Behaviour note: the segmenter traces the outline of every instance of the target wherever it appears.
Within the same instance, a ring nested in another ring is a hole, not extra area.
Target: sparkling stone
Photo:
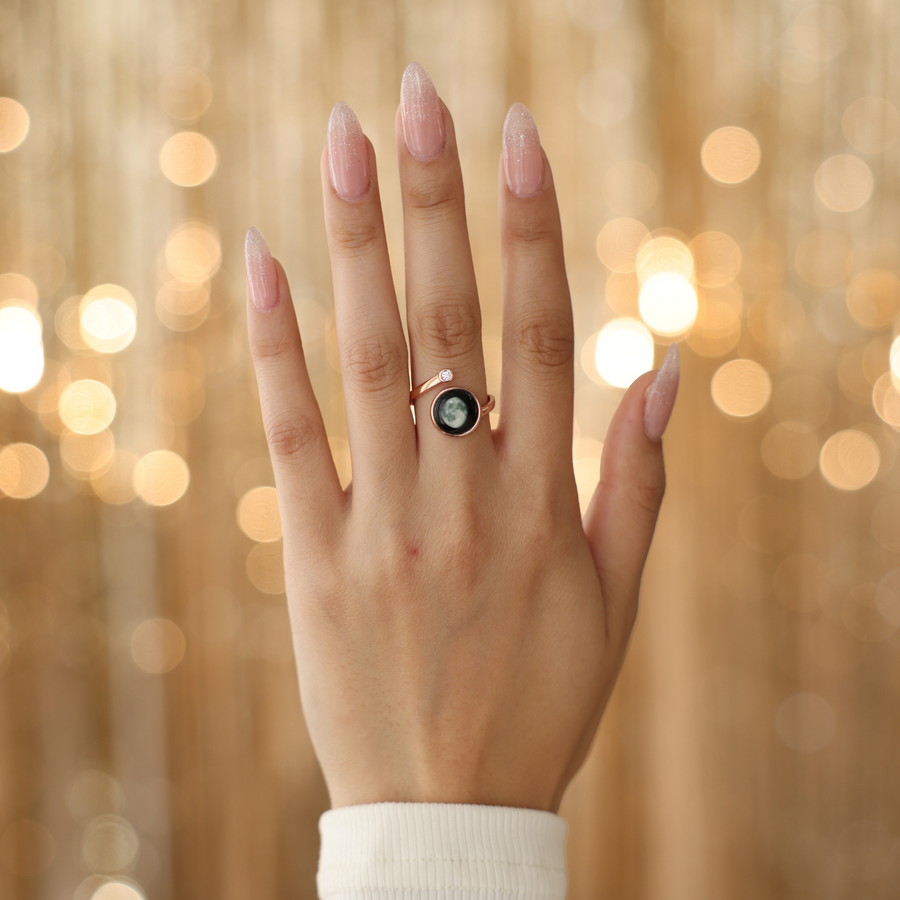
[[[452,380],[453,375],[452,371],[448,369],[445,369],[440,372],[439,377],[442,382],[448,382]]]

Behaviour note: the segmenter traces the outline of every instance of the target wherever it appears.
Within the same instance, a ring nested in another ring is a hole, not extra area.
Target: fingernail
[[[648,440],[655,442],[660,441],[668,423],[676,398],[679,381],[680,364],[678,346],[672,343],[654,380],[647,390],[645,396],[644,430]]]
[[[351,108],[345,102],[339,102],[334,106],[329,121],[328,132],[329,161],[331,178],[334,189],[344,200],[353,201],[360,199],[369,191],[370,179],[365,139],[359,123]]]
[[[522,103],[516,103],[510,107],[503,127],[504,167],[508,188],[517,196],[524,199],[534,196],[543,188],[543,158],[538,131],[530,112]]]
[[[273,309],[279,301],[275,268],[269,249],[264,237],[258,229],[251,227],[247,233],[245,243],[245,256],[252,303],[257,310],[263,312]]]
[[[444,150],[445,138],[443,110],[435,87],[427,71],[419,63],[411,63],[404,72],[401,87],[401,102],[402,120],[405,143],[410,154],[421,161],[428,161],[437,157]]]

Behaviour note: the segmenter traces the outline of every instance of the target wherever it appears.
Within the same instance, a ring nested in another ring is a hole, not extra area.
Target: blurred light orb
[[[11,305],[0,308],[0,390],[10,393],[21,393],[29,390],[39,382],[43,374],[44,366],[44,353],[41,339],[42,325],[39,315],[30,307]]]
[[[99,352],[106,353],[116,353],[128,346],[133,341],[136,331],[136,304],[132,295],[123,287],[113,284],[104,284],[93,288],[84,295],[79,302],[79,320],[82,339],[86,345]]]
[[[173,315],[180,316],[188,316],[198,313],[209,303],[210,287],[208,282],[195,283],[197,282],[182,283],[176,279],[171,279],[164,284],[157,294],[157,304]]]
[[[664,272],[651,276],[640,291],[639,307],[642,319],[653,331],[661,335],[672,336],[681,334],[691,327],[697,317],[698,309],[697,295],[689,281],[681,275],[668,272]]]
[[[844,491],[858,490],[872,481],[877,474],[880,464],[880,452],[876,441],[862,430],[848,429],[832,435],[822,447],[819,463],[823,477],[834,487]]]
[[[30,128],[30,116],[22,104],[9,97],[0,97],[0,153],[10,152],[20,146],[27,136]]]
[[[598,373],[604,381],[615,387],[626,388],[637,378],[654,367],[654,343],[652,334],[642,322],[627,318],[619,318],[611,321],[601,330],[597,338],[594,362]]]
[[[217,154],[214,146],[210,140],[200,133],[187,131],[172,135],[161,148],[159,160],[161,169],[166,178],[177,185],[186,187],[197,186],[205,182],[214,174],[217,163]]]
[[[876,382],[872,390],[872,402],[874,410],[881,420],[896,430],[900,430],[900,391],[897,387],[898,381],[893,367],[895,365],[892,346],[891,371],[883,374]]]
[[[625,274],[635,271],[638,250],[649,234],[647,227],[637,219],[624,217],[612,220],[604,225],[598,236],[596,245],[598,257],[612,273]]]
[[[164,674],[173,670],[181,661],[185,653],[186,643],[182,630],[173,622],[164,618],[152,618],[141,623],[134,631],[131,641],[131,649],[132,657],[137,666],[149,674]]]
[[[711,178],[723,184],[737,184],[750,178],[758,169],[761,159],[761,152],[759,143],[754,135],[745,129],[735,126],[725,126],[714,131],[706,138],[701,149],[701,161],[704,169]]]
[[[277,493],[274,487],[260,486],[247,491],[239,501],[237,509],[237,519],[240,527],[248,537],[257,542],[269,542],[279,540],[283,534]]]
[[[12,301],[12,305],[28,305],[36,309],[39,299],[39,293],[36,286],[32,280],[24,275],[14,272],[0,274],[0,305],[4,305]]]
[[[165,251],[166,264],[170,272],[178,279],[184,282],[205,282],[218,271],[221,262],[221,247],[218,235],[210,225],[201,221],[189,221],[173,229],[166,242]]]
[[[817,752],[829,744],[833,738],[836,730],[837,720],[833,707],[823,698],[816,694],[807,692],[798,692],[784,701],[779,708],[775,717],[776,732],[784,743],[795,752],[807,754]]]
[[[136,494],[146,503],[153,506],[163,506],[172,504],[182,497],[188,488],[190,480],[190,470],[184,459],[175,452],[167,450],[157,450],[146,454],[136,463],[133,474],[133,483]]]
[[[712,398],[719,409],[728,416],[739,418],[748,418],[761,412],[768,402],[772,392],[771,379],[763,367],[757,362],[747,359],[736,359],[722,365],[713,376],[711,383]]]
[[[632,110],[634,102],[634,90],[628,77],[619,70],[611,68],[597,68],[583,77],[576,88],[576,105],[580,113],[591,123],[604,127],[610,127],[618,124],[628,117]]]
[[[0,495],[4,494],[16,499],[28,499],[37,495],[46,487],[49,479],[49,464],[47,458],[41,450],[33,445],[25,443],[15,443],[0,449]]]
[[[264,543],[259,543],[250,550],[246,562],[246,569],[249,580],[259,591],[269,594],[279,594],[285,592],[285,582],[283,556],[283,543],[279,541]]]
[[[109,813],[95,817],[86,823],[81,844],[82,857],[86,865],[95,872],[108,873],[115,873],[127,868],[136,858],[139,848],[139,839],[133,827],[123,818]]]
[[[837,7],[826,4],[814,4],[802,10],[795,18],[791,28],[791,36],[795,46],[805,57],[818,62],[827,62],[837,57],[845,48],[849,34],[849,24],[842,11]]]
[[[191,121],[203,114],[210,106],[213,94],[212,85],[207,75],[198,68],[187,66],[174,68],[163,76],[159,81],[158,96],[161,107],[170,117],[183,121]]]
[[[678,275],[685,279],[691,279],[694,266],[693,258],[686,244],[677,238],[667,235],[658,235],[647,240],[641,245],[636,256],[635,269],[641,282],[646,283],[656,275],[665,273]]]
[[[76,477],[86,480],[90,479],[93,473],[98,473],[104,470],[111,462],[115,448],[114,436],[107,428],[95,434],[81,434],[74,432],[69,432],[63,435],[60,442],[60,454],[63,461],[69,469]]]
[[[814,178],[815,191],[822,203],[830,209],[840,212],[849,212],[860,208],[870,199],[874,186],[874,177],[869,166],[861,158],[848,154],[838,154],[827,159],[819,166]]]
[[[844,134],[851,145],[863,152],[873,154],[882,152],[894,144],[900,135],[900,115],[895,106],[883,98],[874,96],[859,98],[847,108],[842,119],[842,127]]]
[[[888,326],[900,313],[900,279],[890,271],[879,269],[867,269],[855,275],[848,286],[846,294],[848,310],[855,320],[868,328],[876,329]]]
[[[72,816],[79,822],[83,822],[105,813],[117,813],[121,811],[125,802],[124,793],[118,781],[107,773],[99,770],[87,769],[80,772],[71,779],[66,789],[65,798],[66,806]]]
[[[608,206],[621,216],[636,216],[641,214],[652,206],[658,196],[658,181],[652,169],[643,163],[633,160],[626,160],[613,165],[604,175],[601,189],[603,197]]]
[[[136,497],[136,491],[134,485],[134,471],[139,458],[129,450],[115,449],[107,465],[98,470],[91,471],[90,475],[92,488],[97,496],[106,503],[113,505],[121,505],[129,502]]]
[[[691,240],[688,249],[693,259],[695,278],[697,283],[705,287],[714,288],[722,287],[734,280],[740,272],[742,260],[741,248],[730,235],[716,231],[708,231],[699,234]]]
[[[735,347],[740,337],[741,327],[739,312],[726,299],[703,292],[702,296],[698,295],[698,313],[693,326],[686,338],[688,345],[701,356],[713,358],[725,355]]]
[[[98,887],[89,900],[145,900],[145,895],[134,885],[130,883],[119,881],[108,881]]]
[[[631,272],[621,273],[611,272],[607,278],[604,290],[604,294],[606,301],[618,316],[634,318],[639,318],[639,303],[640,283],[635,273]]]
[[[104,383],[91,379],[82,379],[71,383],[62,391],[59,401],[59,414],[64,425],[72,431],[84,435],[95,434],[109,427],[115,416],[116,410],[116,399],[111,390]]]

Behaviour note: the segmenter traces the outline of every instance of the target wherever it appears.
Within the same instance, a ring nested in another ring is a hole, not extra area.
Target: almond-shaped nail
[[[523,199],[535,196],[543,187],[544,166],[538,130],[528,109],[520,102],[511,106],[506,117],[503,130],[503,151],[504,167],[507,184],[511,192]]]
[[[247,233],[245,243],[245,255],[249,287],[252,303],[258,311],[265,312],[274,308],[279,302],[276,273],[272,257],[264,237],[257,228],[251,227]]]
[[[404,138],[409,153],[421,161],[429,161],[437,157],[443,151],[445,144],[445,135],[443,110],[435,87],[427,71],[419,63],[411,63],[405,70],[401,85],[401,109]]]
[[[674,342],[669,348],[655,379],[648,388],[645,395],[644,430],[649,441],[659,442],[666,428],[673,409],[679,384],[680,362],[678,347]]]
[[[333,188],[341,198],[350,201],[360,200],[368,191],[370,184],[367,149],[364,135],[357,118],[350,107],[345,102],[339,102],[333,107],[328,126],[328,142],[330,171]]]

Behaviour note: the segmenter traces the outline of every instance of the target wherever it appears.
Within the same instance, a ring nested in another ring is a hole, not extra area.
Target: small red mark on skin
[[[409,558],[414,559],[418,557],[421,547],[421,545],[417,542],[413,542],[408,545],[407,551]]]

